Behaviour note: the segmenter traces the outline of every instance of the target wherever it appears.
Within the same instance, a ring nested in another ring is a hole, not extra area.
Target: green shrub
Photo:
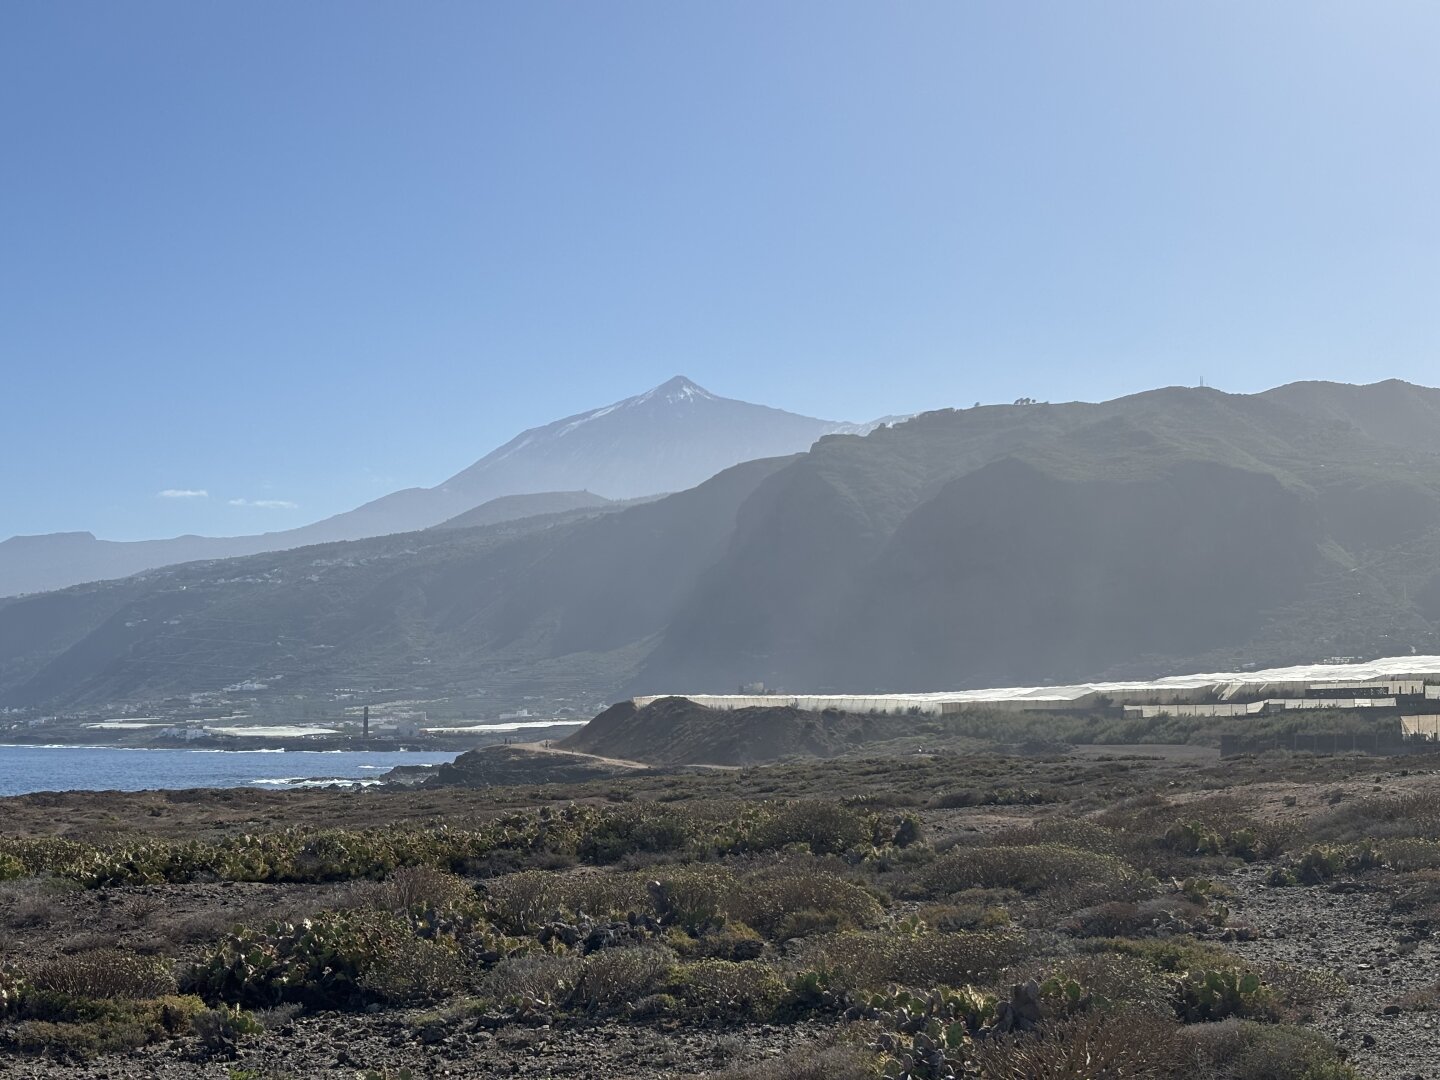
[[[768,937],[786,938],[800,936],[796,915],[811,913],[811,927],[823,925],[832,930],[859,929],[876,925],[882,913],[881,906],[871,894],[861,887],[835,874],[823,871],[783,868],[751,875],[734,882],[722,899],[725,915],[738,919]]]
[[[23,1018],[9,1029],[5,1041],[19,1053],[48,1056],[64,1061],[83,1062],[104,1054],[115,1053],[177,1037],[190,1031],[193,1018],[205,1009],[198,998],[170,996],[147,1001],[74,999],[51,994],[27,996],[23,1006]]]
[[[912,935],[887,931],[846,933],[818,941],[802,957],[807,966],[830,969],[847,987],[874,988],[892,984],[957,987],[980,982],[1024,956],[1025,944],[1023,936],[1012,932],[998,931],[948,933],[925,931]]]
[[[617,809],[612,809],[583,834],[577,846],[577,854],[590,862],[611,863],[629,855],[644,853],[669,853],[683,851],[697,846],[710,829],[691,812],[669,805],[646,802],[629,804]]]
[[[658,895],[647,895],[647,905],[658,915],[662,915],[682,927],[694,929],[713,923],[723,923],[728,913],[727,901],[736,892],[737,876],[730,867],[715,865],[694,865],[666,869],[656,876],[662,890]],[[665,911],[658,910],[657,901],[663,904]]]
[[[204,1053],[212,1057],[232,1058],[237,1055],[239,1039],[263,1030],[259,1022],[239,1007],[223,1007],[203,1010],[191,1018],[191,1029],[196,1036]]]
[[[398,869],[383,881],[362,886],[364,890],[357,898],[362,905],[401,914],[416,910],[445,910],[468,906],[476,903],[476,892],[466,880],[452,873],[429,866],[406,866]]]
[[[764,951],[764,940],[753,929],[738,921],[728,921],[722,925],[707,927],[693,936],[678,928],[672,928],[664,942],[683,959],[720,959],[736,961],[758,959]]]
[[[1220,1023],[1197,1025],[1184,1029],[1184,1038],[1200,1061],[1232,1080],[1359,1080],[1359,1074],[1344,1063],[1335,1044],[1320,1033],[1286,1025],[1264,1024],[1246,1020],[1228,1020]]]
[[[482,995],[502,1004],[516,1008],[553,1007],[564,1002],[576,984],[584,967],[584,960],[576,956],[538,953],[503,959],[479,982],[479,990]]]
[[[1381,863],[1381,855],[1367,843],[1349,847],[1315,846],[1290,863],[1273,871],[1269,879],[1270,884],[1278,886],[1295,885],[1317,885],[1327,882],[1342,873],[1359,873],[1378,867]]]
[[[444,962],[444,954],[454,950],[453,940],[446,944],[418,939],[404,920],[386,912],[357,910],[324,912],[298,923],[273,923],[261,929],[242,929],[225,940],[191,971],[187,984],[207,999],[251,1007],[267,1007],[289,1001],[317,1007],[354,1008],[376,1000],[402,1000],[419,995],[426,978],[439,978],[433,992],[444,993],[454,989],[459,961]]]
[[[1046,970],[1038,971],[1035,976],[1041,983],[1050,979],[1078,983],[1090,994],[1114,1005],[1168,1017],[1173,1014],[1174,977],[1160,973],[1153,965],[1137,957],[1110,953],[1099,953],[1066,957],[1054,963]]]
[[[774,1058],[735,1064],[720,1072],[702,1074],[705,1080],[877,1080],[878,1066],[875,1055],[858,1047],[841,1045],[833,1045],[793,1051]]]
[[[510,932],[530,934],[547,922],[573,920],[583,913],[595,917],[606,917],[647,909],[650,905],[644,878],[634,873],[560,873],[533,869],[492,879],[486,885],[487,906],[493,918]]]
[[[1384,864],[1400,872],[1440,868],[1440,842],[1416,839],[1397,839],[1380,842],[1377,846],[1379,856]]]
[[[0,1018],[4,1017],[18,1006],[27,988],[27,983],[20,973],[8,967],[0,966]]]
[[[1089,1011],[1070,1018],[1043,1022],[1033,1033],[982,1040],[974,1046],[973,1061],[977,1074],[989,1080],[1074,1080],[1115,1077],[1160,1078],[1193,1076],[1175,1022],[1144,1012]]]
[[[442,938],[435,940],[420,939],[398,948],[384,948],[360,974],[359,985],[365,996],[376,1001],[394,1004],[413,1004],[446,997],[461,989],[466,977],[465,959],[454,939]]]
[[[877,823],[871,816],[829,801],[803,799],[777,803],[768,803],[754,809],[749,817],[742,822],[739,846],[740,850],[775,850],[797,845],[817,855],[837,854],[874,843],[877,831],[884,834],[884,823]]]
[[[923,906],[917,912],[919,918],[926,925],[943,932],[996,929],[1009,926],[1012,921],[1009,911],[1002,905],[987,903],[954,903],[950,904],[934,904]]]
[[[767,1020],[773,1015],[786,995],[787,987],[772,968],[759,962],[732,962],[720,960],[705,960],[680,964],[674,969],[668,991],[692,1014],[708,1018],[734,1020]]]
[[[1112,856],[1124,856],[1128,846],[1126,835],[1087,820],[1071,817],[1050,817],[1026,826],[1002,830],[993,836],[993,843],[1002,846],[1035,846],[1050,845]]]
[[[1058,888],[1069,890],[1087,886],[1104,888],[1114,893],[1134,886],[1139,879],[1136,873],[1117,857],[1051,844],[1031,846],[1008,845],[956,849],[936,860],[921,876],[922,884],[933,894],[951,894],[969,888],[1004,888],[1029,893]]]
[[[1217,1021],[1232,1017],[1251,1018],[1269,1015],[1272,998],[1257,974],[1232,970],[1191,971],[1181,980],[1176,990],[1175,1005],[1177,1016],[1185,1023]]]
[[[1243,958],[1219,946],[1192,938],[1179,936],[1166,938],[1131,939],[1121,938],[1095,939],[1077,944],[1091,954],[1113,954],[1135,957],[1145,962],[1158,972],[1182,975],[1190,971],[1210,969],[1230,971],[1242,968],[1245,963]]]
[[[1162,838],[1163,846],[1184,855],[1229,856],[1250,862],[1277,854],[1275,846],[1254,827],[1247,826],[1236,828],[1215,827],[1199,821],[1188,820],[1171,825]]]
[[[586,957],[565,1000],[568,1007],[594,1013],[601,1010],[618,1008],[647,996],[664,984],[672,966],[671,956],[661,948],[646,946],[642,947],[604,949]]]
[[[30,965],[28,982],[34,992],[95,999],[151,999],[173,994],[176,989],[175,979],[167,961],[114,950],[96,950],[69,955],[61,955]]]

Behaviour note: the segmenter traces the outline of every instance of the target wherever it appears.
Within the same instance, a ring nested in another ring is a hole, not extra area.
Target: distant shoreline
[[[402,738],[371,738],[367,740],[354,736],[259,737],[234,736],[213,736],[192,740],[158,737],[96,741],[92,730],[72,741],[50,732],[28,736],[13,732],[0,747],[177,750],[237,752],[276,751],[395,753],[404,752],[459,753],[484,746],[501,744],[516,735],[506,732],[451,732]],[[533,741],[536,736],[558,738],[573,733],[579,725],[555,725],[555,734],[546,736],[543,728],[525,732],[525,741]]]

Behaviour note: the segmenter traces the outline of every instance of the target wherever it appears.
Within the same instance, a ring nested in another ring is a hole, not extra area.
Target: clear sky
[[[1199,381],[1242,392],[1300,378],[1440,380],[1440,5],[1429,2],[991,2],[454,3],[14,1],[0,7],[0,535],[85,528],[114,539],[297,526],[402,486],[437,483],[525,427],[615,400],[683,372],[716,393],[850,420],[978,401],[1099,399],[1158,385]]]

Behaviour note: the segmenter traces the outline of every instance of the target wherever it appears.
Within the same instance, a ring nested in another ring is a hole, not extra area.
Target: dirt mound
[[[667,697],[638,708],[629,700],[612,706],[558,745],[565,749],[662,765],[699,764],[726,765],[758,764],[795,756],[832,757],[867,742],[894,736],[895,719],[842,713],[834,711],[813,712],[787,707],[755,707],[731,711],[704,707],[682,697]]]
[[[503,785],[557,783],[577,783],[634,774],[637,770],[631,766],[599,760],[582,754],[550,752],[515,746],[487,746],[462,754],[454,762],[437,766],[425,781],[426,787],[482,787]]]

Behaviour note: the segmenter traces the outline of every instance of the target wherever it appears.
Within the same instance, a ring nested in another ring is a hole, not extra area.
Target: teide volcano
[[[0,596],[56,589],[83,582],[123,577],[149,569],[203,559],[227,558],[424,529],[466,515],[458,524],[494,523],[525,516],[526,503],[489,503],[514,496],[562,493],[597,504],[685,490],[740,462],[803,451],[827,433],[864,433],[875,426],[832,422],[714,395],[685,377],[676,377],[642,394],[525,431],[436,487],[403,489],[351,510],[303,527],[261,535],[222,538],[194,536],[124,543],[98,539],[88,532],[13,538],[0,544]],[[569,509],[550,500],[538,513]]]
[[[496,497],[531,492],[586,490],[611,499],[626,499],[687,489],[742,461],[790,454],[806,449],[817,439],[830,433],[862,433],[874,426],[831,422],[715,395],[679,375],[645,393],[527,430],[435,488],[403,490],[311,527],[325,532],[317,540],[345,539],[428,527]]]

